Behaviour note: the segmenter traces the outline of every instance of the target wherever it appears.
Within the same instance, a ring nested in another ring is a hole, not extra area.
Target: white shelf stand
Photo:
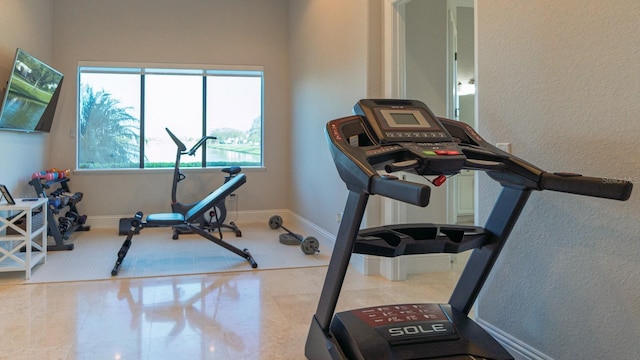
[[[0,203],[0,272],[25,271],[25,278],[30,280],[32,268],[40,262],[45,263],[47,254],[47,198],[39,198],[35,199],[15,199],[15,204]]]

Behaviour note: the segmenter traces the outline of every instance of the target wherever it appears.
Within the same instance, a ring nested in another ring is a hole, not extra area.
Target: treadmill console
[[[416,100],[381,99],[362,99],[354,107],[354,113],[363,117],[365,130],[375,147],[366,151],[370,162],[376,162],[376,156],[383,154],[395,154],[392,161],[384,164],[384,170],[390,173],[398,171],[414,171],[420,175],[450,175],[458,173],[463,166],[466,158],[450,134],[438,119],[424,103]]]
[[[437,118],[425,104],[419,101],[413,100],[371,99],[361,99],[354,107],[354,113],[363,116],[368,120],[367,125],[381,144],[403,142],[434,143],[443,142],[450,142],[454,140]]]
[[[437,177],[432,183],[439,186],[448,175],[457,174],[465,165],[467,158],[459,145],[459,139],[452,136],[443,124],[424,103],[415,100],[377,99],[362,99],[353,108],[355,115],[334,120],[327,123],[326,131],[330,144],[330,149],[340,175],[350,189],[364,189],[371,194],[379,194],[420,206],[426,206],[429,188],[422,184],[419,189],[411,190],[416,185],[405,181],[379,181],[398,179],[393,173],[401,171],[411,172],[420,175]],[[379,175],[382,170],[389,175]]]

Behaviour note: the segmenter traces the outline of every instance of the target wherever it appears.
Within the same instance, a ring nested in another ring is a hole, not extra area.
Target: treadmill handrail
[[[539,182],[539,190],[548,190],[575,194],[616,200],[625,201],[629,199],[632,191],[633,185],[630,181],[624,180],[617,180],[595,177],[583,176],[579,174],[567,173],[543,173]]]
[[[370,194],[375,195],[379,195],[408,203],[418,206],[424,207],[428,205],[430,198],[430,194],[431,188],[425,184],[416,183],[404,180],[401,180],[394,176],[384,176],[376,175],[371,178],[370,189]]]
[[[327,124],[326,133],[330,141],[330,148],[340,175],[350,190],[363,190],[372,195],[380,195],[415,205],[426,206],[429,202],[430,189],[428,185],[415,183],[400,179],[390,174],[381,176],[376,169],[384,167],[388,171],[394,172],[401,170],[419,173],[423,160],[419,152],[414,153],[403,143],[379,145],[368,133],[362,116],[355,115],[333,120]],[[629,181],[585,176],[572,173],[554,173],[548,172],[510,153],[504,152],[486,141],[470,126],[462,122],[444,118],[437,118],[457,141],[460,149],[466,158],[462,168],[486,172],[491,178],[506,187],[536,190],[547,190],[601,198],[625,201],[629,199],[634,185]],[[350,145],[348,139],[356,136],[368,138],[370,142],[363,144]]]

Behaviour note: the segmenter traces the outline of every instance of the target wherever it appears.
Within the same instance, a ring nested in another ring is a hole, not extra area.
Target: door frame
[[[406,98],[405,23],[405,5],[414,0],[383,0],[383,75],[383,82],[384,96],[388,98]],[[455,9],[460,0],[447,0],[447,87],[446,91],[447,97],[447,117],[454,119],[456,110],[457,86],[455,79],[456,74],[455,57],[455,36],[456,29],[451,20],[455,18]],[[405,209],[400,202],[386,199],[382,203],[382,217],[384,223],[397,223],[405,216]],[[456,223],[456,212],[455,179],[446,183],[446,215],[447,223]]]

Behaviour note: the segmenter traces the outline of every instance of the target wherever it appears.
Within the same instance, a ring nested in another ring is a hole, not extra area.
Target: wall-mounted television
[[[17,49],[12,69],[5,94],[2,108],[0,112],[0,130],[8,130],[30,132],[50,132],[63,78],[63,74],[21,49]]]

